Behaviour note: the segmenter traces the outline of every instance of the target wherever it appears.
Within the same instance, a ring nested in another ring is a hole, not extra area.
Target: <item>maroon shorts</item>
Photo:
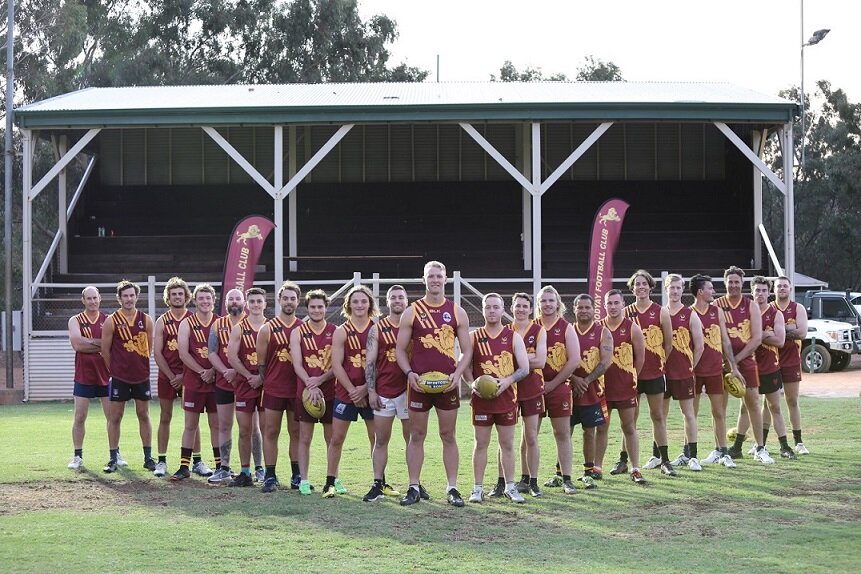
[[[242,397],[235,397],[235,409],[239,412],[248,412],[263,411],[262,398],[259,394],[258,396]]]
[[[723,379],[722,375],[718,374],[719,375],[695,375],[695,390],[698,395],[702,393],[704,389],[707,395],[720,395],[724,394]]]
[[[190,412],[203,413],[204,411],[208,413],[213,413],[217,412],[217,406],[214,392],[201,392],[184,388],[182,402],[183,410]]]
[[[182,396],[182,386],[178,389],[176,389],[171,385],[166,377],[159,373],[157,384],[157,389],[159,400],[173,400]]]
[[[528,399],[518,400],[518,408],[520,415],[524,417],[544,414],[546,409],[545,406],[545,400],[543,395],[541,395]]]
[[[638,404],[637,396],[629,399],[613,401],[607,399],[606,403],[607,411],[614,409],[619,410],[625,409],[636,408]]]
[[[435,407],[439,410],[457,410],[460,406],[459,389],[457,388],[445,393],[423,393],[414,391],[412,388],[408,388],[408,407],[410,411],[419,412],[428,412],[431,408]]]
[[[570,384],[566,381],[558,386],[552,391],[544,395],[546,409],[545,416],[552,418],[570,417],[573,412],[573,399]]]
[[[797,383],[801,382],[801,367],[799,364],[798,366],[784,367],[780,369],[782,377],[784,383]]]
[[[689,399],[693,399],[695,395],[695,382],[693,376],[686,379],[680,380],[667,379],[667,391],[664,396],[679,401]]]
[[[299,422],[313,423],[332,424],[333,416],[333,411],[335,399],[334,397],[325,397],[326,407],[324,413],[320,419],[315,418],[308,413],[300,400],[296,400],[295,407],[295,420]]]
[[[262,399],[262,407],[267,410],[296,412],[295,404],[296,402],[294,398],[279,397],[275,396],[270,393],[264,392]]]
[[[739,370],[743,377],[744,377],[746,388],[759,388],[759,376],[757,367],[755,362],[746,363],[746,361],[745,364],[739,365]]]
[[[488,427],[495,424],[498,426],[514,426],[517,422],[517,415],[518,407],[515,403],[507,412],[501,413],[493,413],[483,412],[480,407],[472,406],[472,422],[473,426]]]

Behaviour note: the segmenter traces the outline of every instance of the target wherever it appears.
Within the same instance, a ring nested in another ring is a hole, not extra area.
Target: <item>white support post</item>
[[[472,138],[483,149],[504,169],[525,188],[529,189],[532,194],[537,191],[530,182],[522,174],[471,125],[467,123],[460,123],[461,128],[468,133]]]
[[[32,279],[32,160],[34,145],[31,129],[21,129],[23,148],[23,168],[22,219],[22,268],[23,290],[24,295],[22,303],[22,342],[24,353],[24,401],[29,400],[30,348],[30,335],[32,331],[32,296],[30,296]]]
[[[297,202],[298,194],[298,188],[288,195],[288,254],[292,257],[298,256]],[[288,129],[288,178],[291,179],[296,175],[297,167],[297,126],[291,125]],[[298,270],[298,262],[291,259],[289,263],[289,271],[294,272]]]
[[[783,126],[781,136],[784,140],[783,150],[783,172],[785,188],[784,218],[785,275],[791,280],[792,290],[790,295],[794,300],[795,292],[795,236],[794,213],[794,187],[793,183],[794,165],[794,148],[792,123],[788,123]]]
[[[274,207],[273,211],[275,220],[274,239],[274,283],[276,290],[284,282],[284,258],[283,254],[284,242],[283,207],[283,197],[273,193]],[[273,189],[280,189],[283,183],[283,127],[277,124],[274,128],[274,158]]]
[[[759,232],[760,226],[763,220],[763,197],[762,174],[755,167],[752,169],[753,181],[754,205],[754,229],[753,233],[754,247],[754,265],[756,269],[762,269],[762,239]],[[753,131],[752,138],[753,147],[759,157],[762,147],[762,133],[758,131]]]
[[[68,241],[67,218],[66,214],[67,210],[67,171],[65,166],[58,175],[58,233],[60,240],[58,247],[58,265],[60,273],[68,273]],[[65,135],[61,135],[58,142],[59,154],[61,157],[66,154],[68,146],[68,137]]]
[[[152,317],[156,317],[156,277],[150,274],[147,278],[147,305],[148,309],[147,313]]]
[[[747,159],[781,191],[785,196],[786,192],[786,184],[749,148],[724,122],[714,122],[714,125],[743,153]]]
[[[460,271],[453,271],[453,300],[455,304],[462,307],[462,303],[461,298],[462,295],[461,290],[461,275]]]
[[[40,180],[36,185],[31,188],[28,194],[28,198],[32,200],[58,175],[97,134],[101,131],[99,127],[89,130],[72,148],[68,150]],[[30,154],[32,155],[34,148],[35,142],[31,142]],[[32,172],[30,176],[32,179]]]
[[[274,196],[276,188],[258,171],[213,127],[206,126],[202,126],[203,131],[214,141],[261,187],[269,194]],[[276,160],[276,170],[278,163]]]
[[[521,236],[522,240],[524,271],[532,270],[532,219],[531,215],[532,203],[532,194],[527,187],[521,187],[522,221],[522,231]],[[526,135],[528,124],[520,124],[516,126],[517,139],[516,146],[517,152],[516,161],[518,170],[522,172],[526,178],[531,179],[531,161],[527,161],[530,156],[530,140]]]
[[[376,272],[372,274],[372,285],[371,287],[373,295],[375,299],[379,300],[380,292],[380,273]],[[383,305],[379,305],[380,309]]]
[[[541,287],[542,265],[542,225],[541,192],[533,192],[532,203],[532,233],[533,295],[537,294]],[[531,190],[537,190],[541,188],[541,124],[535,121],[531,126]]]

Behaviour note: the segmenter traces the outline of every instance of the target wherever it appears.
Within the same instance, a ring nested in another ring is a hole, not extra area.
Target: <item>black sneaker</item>
[[[191,474],[189,468],[186,466],[181,466],[170,478],[171,481],[179,481],[190,478]]]
[[[503,498],[505,489],[505,484],[497,482],[494,487],[487,495],[488,498]]]
[[[297,474],[291,477],[290,486],[291,490],[297,490],[299,489],[299,485],[301,481],[301,476]]]
[[[522,481],[518,481],[515,486],[518,492],[522,494],[525,493],[529,492],[529,484],[530,483]]]
[[[677,476],[677,473],[669,461],[665,461],[660,464],[660,469],[662,474],[668,476]]]
[[[253,486],[254,482],[253,478],[249,475],[241,472],[227,485],[230,487],[248,487]]]
[[[381,500],[385,498],[382,488],[375,482],[368,492],[363,498],[363,502],[371,502]]]
[[[413,487],[409,487],[406,494],[400,501],[400,505],[405,506],[412,505],[419,502],[422,499],[419,490]]]
[[[597,489],[597,485],[592,477],[587,473],[583,473],[585,474],[577,479],[577,480],[583,483],[585,490]]]
[[[531,484],[533,485],[529,485],[528,490],[529,494],[534,498],[538,498],[543,496],[543,494],[537,484]]]
[[[584,471],[584,476],[585,476],[594,480],[603,480],[603,470],[599,467],[593,467]]]
[[[638,469],[636,469],[631,472],[631,480],[638,484],[644,484],[647,482]]]
[[[154,471],[156,467],[156,463],[154,459],[150,457],[145,459],[143,466],[146,470],[150,471]]]
[[[617,461],[610,472],[611,475],[615,475],[624,474],[628,472],[628,468],[627,463],[621,461]]]
[[[787,447],[788,448],[781,448],[780,453],[780,457],[790,460],[797,460],[797,455],[792,449]]]
[[[463,507],[465,504],[463,499],[461,495],[457,489],[453,488],[447,492],[447,501],[449,505],[456,507]]]
[[[734,445],[730,447],[727,454],[734,460],[743,459],[743,454],[741,448]]]
[[[117,471],[118,469],[117,461],[114,459],[110,459],[103,469],[103,472],[108,473],[113,473]]]
[[[419,484],[419,494],[421,499],[424,500],[428,501],[430,500],[430,496],[423,486],[423,485]]]
[[[261,492],[266,493],[274,492],[278,490],[279,483],[276,477],[272,476],[265,479],[261,488]]]

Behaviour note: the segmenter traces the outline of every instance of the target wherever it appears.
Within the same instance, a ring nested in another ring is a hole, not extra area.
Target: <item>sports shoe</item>
[[[265,479],[261,488],[261,492],[265,493],[269,493],[277,491],[279,486],[279,483],[276,477],[272,476]]]
[[[311,495],[313,488],[309,481],[300,481],[298,490],[301,495]]]
[[[488,498],[500,498],[504,496],[505,484],[497,482],[492,490],[488,494]]]
[[[757,446],[755,444],[749,449],[747,454],[752,456],[756,454],[757,450]]]
[[[334,489],[336,494],[340,495],[344,495],[348,493],[348,491],[339,478],[336,478],[334,482]]]
[[[554,475],[551,479],[547,480],[544,484],[545,487],[553,487],[557,488],[562,486],[563,480],[561,475]]]
[[[193,464],[192,471],[195,474],[202,477],[209,477],[213,475],[213,471],[201,460]]]
[[[159,461],[156,465],[153,471],[153,475],[157,477],[165,477],[167,470],[166,463]]]
[[[128,462],[123,458],[122,454],[118,451],[117,453],[117,457],[116,461],[118,467],[126,467],[128,466]]]
[[[74,456],[70,461],[67,466],[68,469],[75,470],[79,470],[83,465],[83,461],[82,457]]]
[[[578,493],[574,484],[569,480],[565,480],[563,483],[563,493],[569,495]]]
[[[254,485],[254,481],[250,474],[246,474],[241,472],[229,483],[228,482],[228,487],[250,487]]]
[[[583,482],[585,490],[596,489],[597,485],[593,479],[589,475],[584,474],[576,480]]]
[[[401,496],[400,492],[387,483],[383,483],[382,492],[384,496],[390,496],[394,497]]]
[[[211,484],[218,484],[231,479],[232,477],[230,470],[226,467],[222,467],[217,470],[209,477],[208,476],[207,482]]]
[[[703,464],[716,464],[720,463],[721,459],[722,459],[723,455],[720,450],[714,449],[716,450],[711,451],[707,457],[700,462]]]
[[[626,463],[620,460],[616,462],[614,466],[609,473],[612,475],[616,475],[623,474],[628,472],[628,467]]]
[[[543,494],[537,484],[533,485],[530,485],[528,491],[530,495],[534,498],[539,498],[543,496]]]
[[[419,494],[421,499],[424,500],[429,501],[431,497],[423,486],[423,485],[419,484]]]
[[[669,462],[662,462],[660,465],[660,469],[662,474],[668,476],[678,476],[676,471]]]
[[[644,466],[645,469],[655,469],[661,467],[661,459],[658,457],[652,456],[647,462]]]
[[[743,454],[740,447],[733,445],[728,450],[728,455],[734,459],[743,459]]]
[[[413,487],[409,487],[405,496],[401,499],[399,503],[401,506],[405,506],[412,505],[419,502],[422,499],[420,493],[419,489]]]
[[[702,467],[699,462],[697,458],[691,458],[690,460],[689,458],[688,466],[689,470],[696,472],[702,471]]]
[[[254,470],[254,481],[257,482],[264,482],[266,478],[265,475],[265,471],[263,468],[259,468]]]
[[[447,492],[447,501],[449,505],[456,507],[464,507],[464,501],[462,496],[456,488],[453,488]]]
[[[515,484],[515,486],[520,493],[525,493],[529,492],[529,482],[520,481]]]
[[[143,468],[149,471],[153,471],[154,472],[157,466],[156,462],[153,458],[149,457],[150,458],[146,458],[143,464]]]
[[[481,503],[484,497],[483,488],[474,488],[471,493],[468,500],[471,503]]]
[[[118,469],[117,461],[114,459],[110,459],[103,469],[103,472],[108,473],[113,473],[117,471]]]
[[[588,469],[584,472],[584,476],[586,476],[594,480],[603,480],[603,472],[601,467],[596,466]]]
[[[803,443],[797,443],[795,446],[795,450],[796,454],[801,455],[808,455],[810,454],[809,450],[805,447]]]
[[[736,468],[737,466],[730,455],[727,454],[722,456],[719,462],[722,465],[727,468]]]
[[[797,456],[795,452],[790,448],[781,448],[780,453],[780,457],[790,460],[797,460]]]
[[[525,498],[518,492],[516,487],[512,488],[506,489],[504,493],[505,497],[509,499],[515,503],[525,503]]]
[[[291,477],[290,484],[290,488],[293,490],[298,490],[301,482],[301,476],[297,474],[292,476]]]
[[[385,499],[385,496],[382,488],[375,482],[372,486],[368,492],[363,498],[363,502],[371,502]]]
[[[773,459],[765,448],[761,448],[754,456],[754,461],[760,462],[766,465],[774,464],[775,461]]]
[[[324,486],[321,494],[322,498],[334,498],[336,495],[335,489],[333,484],[328,484]]]
[[[186,466],[181,466],[170,478],[171,481],[179,481],[190,478],[191,474],[189,470]]]
[[[632,481],[638,484],[645,484],[647,481],[642,475],[639,469],[633,469],[630,474]]]
[[[673,466],[681,466],[688,465],[690,460],[693,460],[682,453],[669,463]]]

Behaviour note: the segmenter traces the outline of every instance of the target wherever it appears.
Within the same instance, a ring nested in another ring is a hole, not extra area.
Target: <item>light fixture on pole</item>
[[[815,45],[822,41],[830,31],[830,29],[825,29],[815,30],[807,42],[803,42],[804,34],[803,25],[804,19],[803,0],[801,6],[801,37],[802,41],[801,48],[801,80],[800,91],[801,125],[800,144],[801,148],[800,177],[803,178],[805,171],[805,158],[806,130],[804,82],[804,51],[805,47]]]

